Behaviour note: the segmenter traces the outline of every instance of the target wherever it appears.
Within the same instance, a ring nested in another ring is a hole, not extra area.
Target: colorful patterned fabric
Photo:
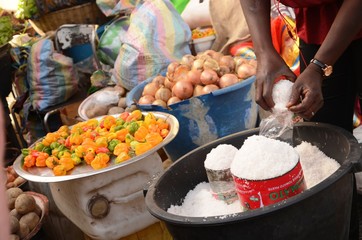
[[[54,46],[52,41],[48,39],[43,39],[36,43],[32,46],[28,60],[27,74],[29,86],[29,94],[31,103],[33,108],[41,111],[47,108],[64,102],[76,93],[78,86],[78,75],[73,63],[72,59],[54,51]]]
[[[115,81],[129,90],[141,82],[153,76],[166,73],[167,67],[171,62],[180,60],[186,54],[191,54],[189,43],[191,39],[191,31],[187,24],[182,19],[170,1],[166,0],[147,0],[133,11],[130,17],[130,25],[126,35],[121,37],[122,45],[114,66],[114,70],[113,77]]]
[[[118,18],[110,23],[110,24],[105,26],[105,29],[99,41],[97,51],[97,55],[100,61],[105,64],[113,67],[118,54],[122,44],[120,40],[121,37],[126,34],[130,24],[130,20],[128,16],[125,16]]]
[[[134,8],[135,6],[139,4],[141,0],[96,0],[96,3],[105,16],[115,16],[121,13],[122,11]]]

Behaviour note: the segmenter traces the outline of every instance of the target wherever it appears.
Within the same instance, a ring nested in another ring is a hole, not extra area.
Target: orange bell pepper
[[[166,138],[169,133],[169,130],[167,129],[162,129],[160,133],[160,135],[164,138]]]
[[[125,121],[127,122],[136,121],[142,119],[143,116],[141,111],[139,110],[135,110],[133,111],[132,111],[130,115],[127,117]]]
[[[108,115],[110,116],[106,116],[101,120],[100,125],[102,128],[109,129],[113,126],[111,125],[115,125],[116,121],[116,118],[114,116]]]
[[[53,156],[49,156],[46,160],[45,162],[47,167],[52,169],[57,165],[59,165],[59,159],[57,157]]]
[[[38,167],[46,167],[46,160],[49,156],[48,154],[43,152],[39,152],[38,158],[37,156],[36,159],[35,165]]]
[[[124,128],[125,129],[122,129],[116,132],[116,138],[121,141],[124,142],[126,138],[126,135],[129,133],[128,129]]]
[[[95,141],[97,148],[102,147],[107,147],[108,145],[108,141],[106,136],[102,136],[104,137],[98,137]]]
[[[80,158],[83,158],[86,152],[85,147],[82,145],[78,146],[76,146],[74,150],[74,152],[76,155],[77,156]]]
[[[83,140],[82,136],[78,133],[73,133],[70,135],[70,139],[69,140],[71,145],[81,145],[83,141]]]
[[[73,161],[71,157],[61,157],[59,160],[59,164],[64,166],[66,172],[67,171],[68,171],[74,168],[74,166],[75,166]]]
[[[137,156],[142,154],[143,153],[144,153],[149,150],[153,147],[151,143],[147,142],[143,142],[145,143],[139,143],[135,145],[135,153]]]
[[[36,157],[30,154],[28,155],[24,158],[24,164],[23,164],[24,166],[29,168],[35,166],[36,158]]]
[[[66,171],[64,166],[62,165],[57,165],[53,168],[53,172],[55,176],[59,176],[66,175],[67,171]]]
[[[102,168],[106,167],[108,162],[109,162],[110,158],[108,154],[104,153],[100,153],[96,155],[94,159],[91,163],[92,168],[97,170]]]
[[[129,145],[125,143],[120,143],[116,145],[113,152],[114,155],[118,156],[123,152],[127,154],[129,151]]]
[[[153,132],[148,134],[147,135],[145,138],[146,142],[152,144],[150,145],[155,146],[157,145],[163,141],[163,137],[158,133]]]
[[[141,142],[144,141],[146,137],[149,132],[147,128],[144,126],[140,126],[134,134],[135,141],[136,140]]]
[[[87,164],[91,164],[92,160],[93,161],[95,157],[95,153],[94,149],[88,149],[85,154],[84,156],[84,160]],[[92,150],[94,151],[89,151]]]
[[[131,158],[126,152],[122,152],[116,157],[115,162],[117,164],[123,162]]]

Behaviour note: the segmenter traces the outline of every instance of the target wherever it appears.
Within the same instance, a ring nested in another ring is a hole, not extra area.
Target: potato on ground
[[[21,239],[25,237],[30,233],[30,229],[29,229],[28,225],[25,224],[27,223],[21,222],[19,220],[19,230],[17,234]]]
[[[14,216],[10,216],[10,233],[12,234],[16,234],[18,231],[20,227],[19,220]]]
[[[23,215],[28,213],[34,211],[36,207],[36,202],[33,196],[23,193],[18,196],[15,201],[15,209],[16,209],[18,213]]]
[[[11,234],[9,240],[20,240],[20,237],[16,234]]]
[[[20,224],[25,224],[29,229],[29,231],[32,231],[37,225],[40,219],[40,217],[34,212],[29,212],[21,217],[19,221]]]
[[[15,208],[10,211],[10,216],[14,216],[15,217],[19,220],[20,219],[22,215],[18,213],[16,209]]]
[[[23,194],[23,190],[19,188],[15,187],[14,188],[10,188],[6,190],[7,197],[8,201],[8,207],[9,209],[13,209],[15,205],[15,201],[19,195]]]

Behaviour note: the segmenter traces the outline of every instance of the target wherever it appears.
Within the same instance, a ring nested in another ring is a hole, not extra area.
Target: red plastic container
[[[262,180],[249,180],[240,178],[233,176],[234,181],[236,190],[240,200],[242,207],[246,210],[255,209],[273,204],[281,201],[296,195],[300,193],[306,189],[306,185],[304,179],[303,171],[299,160],[295,167],[286,173],[281,176],[270,179]]]

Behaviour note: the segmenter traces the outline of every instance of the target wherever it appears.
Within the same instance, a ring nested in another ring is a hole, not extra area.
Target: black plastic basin
[[[316,146],[327,155],[340,163],[341,167],[333,174],[322,182],[298,195],[279,203],[262,208],[232,215],[225,218],[215,217],[186,217],[168,213],[167,209],[172,205],[180,205],[188,192],[201,182],[207,182],[207,177],[204,165],[205,156],[213,148],[222,143],[231,144],[239,148],[247,137],[258,133],[258,128],[241,132],[224,137],[198,148],[181,157],[175,162],[149,187],[146,197],[146,206],[152,215],[165,222],[167,228],[175,240],[183,239],[187,240],[208,239],[239,239],[246,240],[275,239],[279,240],[316,239],[320,240],[343,239],[348,239],[349,231],[352,198],[354,185],[354,173],[361,170],[361,149],[357,141],[352,134],[340,128],[328,124],[308,123],[300,123],[294,127],[294,144],[298,145],[304,140]]]

